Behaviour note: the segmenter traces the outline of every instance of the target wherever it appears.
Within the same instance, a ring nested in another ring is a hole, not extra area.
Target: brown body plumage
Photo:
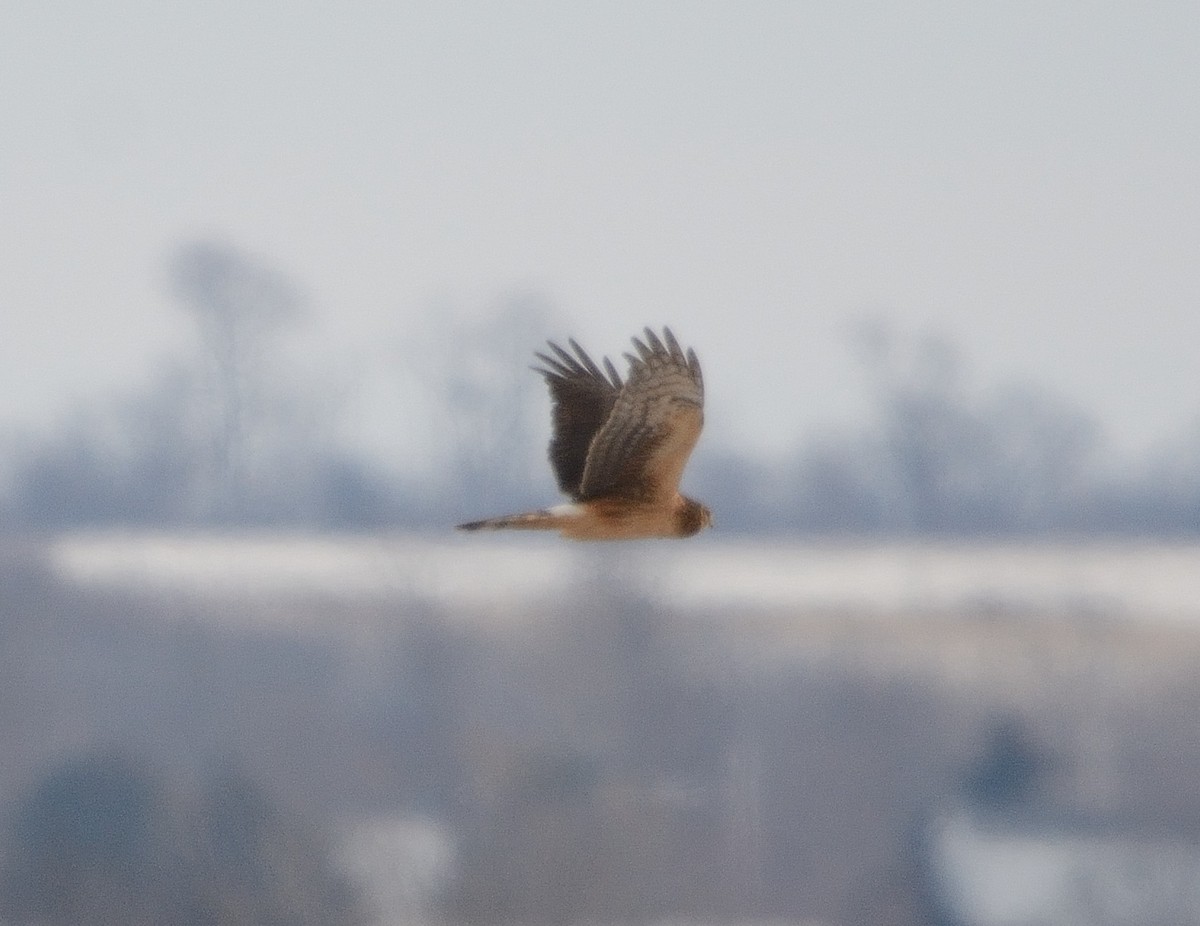
[[[681,475],[702,428],[704,390],[700,366],[693,350],[683,351],[668,328],[661,339],[647,327],[644,340],[632,339],[638,355],[625,354],[631,368],[625,383],[606,357],[603,371],[573,339],[568,342],[574,354],[550,342],[551,355],[537,353],[542,366],[533,368],[545,378],[553,399],[553,433],[548,452],[560,489],[573,500],[570,504],[459,525],[460,529],[555,529],[571,539],[606,540],[692,536],[713,522],[708,508],[678,492]]]

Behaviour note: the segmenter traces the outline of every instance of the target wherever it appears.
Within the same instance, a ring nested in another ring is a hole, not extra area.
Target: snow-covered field
[[[352,598],[413,598],[456,609],[503,607],[568,594],[589,583],[624,588],[683,607],[815,608],[874,613],[968,609],[975,611],[1036,611],[1195,622],[1200,627],[1200,546],[1126,542],[1062,544],[908,543],[819,544],[795,541],[721,540],[594,546],[519,535],[235,536],[140,534],[77,534],[59,538],[48,548],[51,563],[61,578],[91,586],[125,587],[203,595],[302,596],[318,595]]]

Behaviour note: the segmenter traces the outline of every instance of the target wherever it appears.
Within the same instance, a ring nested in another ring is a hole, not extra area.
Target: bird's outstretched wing
[[[552,423],[553,431],[549,449],[549,455],[560,490],[577,501],[581,498],[581,486],[590,447],[594,438],[608,419],[622,388],[622,380],[611,362],[605,357],[603,371],[572,338],[568,343],[574,355],[552,342],[547,343],[554,356],[541,353],[535,354],[544,366],[533,368],[545,378],[553,400]]]
[[[668,328],[661,340],[650,328],[645,329],[646,343],[637,338],[632,339],[638,355],[625,354],[631,366],[627,381],[614,397],[605,422],[591,439],[576,497],[586,500],[603,496],[613,496],[639,501],[661,501],[674,497],[685,466],[702,430],[704,389],[699,363],[692,349],[685,354]],[[610,373],[615,373],[606,359]]]

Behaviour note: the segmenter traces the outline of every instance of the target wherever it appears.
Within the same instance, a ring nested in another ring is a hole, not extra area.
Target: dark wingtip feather
[[[664,334],[668,350],[672,358],[681,361],[685,359],[684,354],[677,340],[669,327],[664,327]]]
[[[550,378],[567,378],[570,374],[570,370],[561,363],[545,354],[536,351],[534,356],[546,366],[542,367],[530,365],[530,368],[545,377]]]
[[[569,339],[569,344],[575,352],[579,361],[586,372],[597,378],[603,378],[602,374],[599,368],[596,364],[583,348],[573,339]]]
[[[693,348],[689,348],[687,355],[687,366],[703,394],[703,377],[698,358]]]
[[[563,365],[568,369],[578,369],[579,365],[578,360],[567,351],[556,343],[548,341],[548,345],[560,359]],[[574,342],[569,342],[574,346]]]
[[[604,365],[603,370],[574,339],[567,339],[574,355],[553,341],[547,341],[548,347],[556,356],[535,350],[534,355],[542,365],[531,365],[530,369],[549,379],[569,380],[576,379],[591,378],[620,391],[622,387],[622,378],[608,357],[601,358]]]
[[[544,353],[535,351],[535,356],[550,369],[532,368],[544,374],[566,379],[584,372],[578,360],[553,341],[547,341],[548,348],[557,356],[552,357]]]

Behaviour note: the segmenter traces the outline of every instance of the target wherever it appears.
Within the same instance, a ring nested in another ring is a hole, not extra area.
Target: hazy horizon
[[[180,244],[198,237],[226,241],[291,276],[306,294],[310,316],[296,335],[300,368],[348,393],[347,440],[420,460],[422,435],[401,428],[406,340],[449,315],[478,320],[510,294],[535,294],[555,312],[550,338],[576,337],[596,353],[618,355],[641,325],[668,323],[701,354],[710,388],[710,441],[770,455],[791,450],[814,428],[855,418],[865,405],[862,369],[847,346],[848,332],[868,317],[959,346],[973,383],[1035,382],[1100,418],[1117,448],[1137,450],[1176,436],[1200,415],[1194,347],[1200,340],[1200,97],[1200,9],[1188,4],[1098,8],[1090,4],[799,8],[791,3],[562,6],[547,3],[363,5],[335,16],[273,3],[179,8],[140,3],[113,9],[75,2],[7,5],[0,15],[0,110],[7,131],[0,145],[0,302],[9,321],[0,348],[0,431],[45,426],[105,392],[145,387],[193,337],[168,288],[167,259]],[[536,342],[503,359],[523,367]]]

